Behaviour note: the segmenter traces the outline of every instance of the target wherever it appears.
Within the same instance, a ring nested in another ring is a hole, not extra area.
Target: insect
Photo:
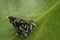
[[[12,17],[14,16],[9,16],[8,18],[10,22],[14,27],[17,31],[18,35],[20,35],[24,37],[25,36],[26,38],[31,31],[32,33],[32,28],[36,25],[34,21],[32,20],[26,21],[20,18]]]

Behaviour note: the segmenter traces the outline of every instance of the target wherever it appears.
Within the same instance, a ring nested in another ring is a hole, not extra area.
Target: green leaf
[[[0,0],[0,40],[60,40],[60,0]],[[30,33],[28,37],[24,39],[25,38],[21,39],[18,35],[17,37],[16,32],[12,25],[11,25],[6,17],[9,16],[10,16],[10,15],[18,17],[18,18],[22,18],[26,20],[30,20],[33,19],[36,23],[37,26],[33,28],[33,32],[31,33]]]

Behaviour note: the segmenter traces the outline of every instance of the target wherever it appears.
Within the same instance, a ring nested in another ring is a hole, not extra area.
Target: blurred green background
[[[60,40],[60,0],[0,0],[0,40]],[[16,35],[15,29],[13,27],[9,22],[9,21],[6,17],[8,16],[14,16],[20,18],[22,18],[26,20],[31,20],[31,19],[35,21],[37,26],[33,28],[33,32],[28,35],[30,36],[26,37],[28,38],[22,39]]]

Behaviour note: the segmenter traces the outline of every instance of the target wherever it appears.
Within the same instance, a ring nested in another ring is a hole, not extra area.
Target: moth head
[[[29,22],[31,25],[36,26],[35,22],[32,20],[29,21]]]

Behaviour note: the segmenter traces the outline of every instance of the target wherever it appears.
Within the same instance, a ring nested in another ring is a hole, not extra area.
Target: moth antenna
[[[33,16],[31,14],[30,17],[31,19],[29,20],[33,20]]]

